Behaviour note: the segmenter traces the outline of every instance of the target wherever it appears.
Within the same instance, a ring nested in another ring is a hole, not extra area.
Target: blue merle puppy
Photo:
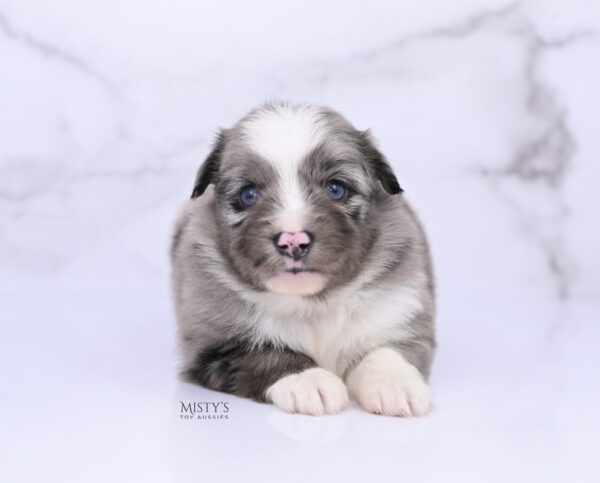
[[[285,411],[313,415],[338,413],[348,405],[349,393],[369,412],[398,416],[422,416],[432,409],[432,397],[427,381],[434,351],[434,292],[430,256],[425,235],[392,170],[367,131],[356,130],[344,117],[329,108],[305,104],[269,103],[249,113],[232,128],[220,131],[212,151],[198,171],[191,200],[178,218],[172,249],[173,283],[184,378],[208,388],[275,404]]]

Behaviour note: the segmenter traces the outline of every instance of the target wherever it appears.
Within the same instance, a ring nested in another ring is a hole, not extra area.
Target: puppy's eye
[[[250,206],[256,203],[258,199],[259,195],[259,191],[257,187],[253,185],[249,185],[242,189],[240,194],[240,198],[242,202],[245,206]]]
[[[331,180],[327,182],[326,189],[327,193],[332,199],[337,200],[341,200],[344,196],[346,192],[346,188],[344,184],[340,181],[335,180]]]

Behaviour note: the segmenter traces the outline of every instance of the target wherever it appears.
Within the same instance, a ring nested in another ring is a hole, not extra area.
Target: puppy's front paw
[[[432,407],[432,398],[430,390],[426,383],[417,379],[406,379],[373,375],[371,379],[363,380],[354,392],[356,398],[364,409],[373,413],[394,416],[422,416],[428,413]]]
[[[337,376],[331,372],[321,368],[312,368],[299,373],[285,376],[270,386],[266,393],[267,399],[286,412],[314,415],[337,413],[348,406],[348,393],[343,381]]]
[[[352,372],[348,378],[348,386],[353,394],[364,409],[373,413],[394,416],[423,416],[431,410],[433,403],[430,389],[418,371],[399,354],[389,349],[378,349],[366,357]]]

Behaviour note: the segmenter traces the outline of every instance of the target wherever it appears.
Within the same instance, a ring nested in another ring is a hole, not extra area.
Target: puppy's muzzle
[[[273,239],[274,244],[278,252],[283,255],[297,261],[304,257],[309,253],[310,249],[313,244],[314,236],[306,231],[294,232],[296,233],[283,232],[276,235]]]

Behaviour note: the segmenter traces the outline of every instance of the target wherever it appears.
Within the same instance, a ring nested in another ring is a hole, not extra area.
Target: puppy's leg
[[[317,367],[314,361],[304,354],[288,349],[278,349],[268,345],[258,348],[252,348],[244,342],[229,341],[218,346],[201,352],[197,357],[194,365],[183,373],[184,378],[209,388],[264,402],[271,402],[286,411],[313,415],[337,413],[348,405],[347,390],[342,380],[333,373]]]
[[[343,381],[334,373],[318,367],[314,367],[297,374],[290,374],[280,379],[267,389],[267,399],[282,409],[288,412],[316,415],[325,414],[336,414],[348,406],[348,393]]]
[[[398,349],[390,347],[381,347],[369,353],[352,369],[347,378],[348,388],[365,410],[374,413],[395,416],[421,416],[427,414],[432,406],[432,398],[430,390],[422,375],[417,368],[408,361]]]

